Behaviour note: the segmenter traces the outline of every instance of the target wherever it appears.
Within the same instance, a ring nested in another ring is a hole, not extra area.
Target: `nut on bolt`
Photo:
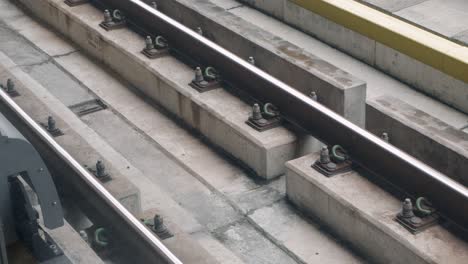
[[[19,96],[19,94],[15,88],[15,85],[12,79],[7,79],[6,85],[4,88],[4,86],[0,84],[0,87],[5,90],[5,91],[9,96],[14,97]]]
[[[54,137],[57,137],[63,135],[63,132],[58,128],[57,128],[55,119],[51,116],[48,116],[47,121],[47,123],[40,123],[47,131],[51,135]]]
[[[320,163],[323,164],[329,164],[331,162],[330,157],[329,151],[327,146],[322,146],[320,153]]]
[[[389,142],[389,137],[388,133],[384,132],[381,134],[381,139],[387,142]]]
[[[106,182],[111,180],[112,179],[110,175],[106,170],[106,168],[104,164],[101,160],[98,160],[95,165],[95,169],[89,168],[87,169],[94,174],[94,176],[102,182]]]
[[[251,64],[254,65],[255,65],[255,60],[253,56],[250,56],[247,61]]]
[[[173,235],[168,229],[164,223],[163,218],[160,214],[155,214],[153,218],[145,220],[143,218],[142,220],[146,226],[148,226],[159,238],[163,240],[172,237]]]
[[[314,91],[312,91],[309,96],[312,100],[317,101],[318,101],[318,97],[316,92]]]
[[[158,7],[156,2],[152,2],[151,5],[152,8],[157,9]]]

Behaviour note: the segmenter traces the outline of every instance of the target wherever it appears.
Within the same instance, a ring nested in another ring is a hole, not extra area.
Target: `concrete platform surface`
[[[364,0],[360,1],[366,3],[391,13],[396,16],[404,19],[424,28],[442,35],[446,37],[454,39],[468,46],[468,42],[464,38],[468,29],[468,3],[463,0]]]

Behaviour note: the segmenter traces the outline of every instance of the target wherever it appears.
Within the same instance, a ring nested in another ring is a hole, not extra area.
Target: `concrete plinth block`
[[[455,180],[467,186],[468,184],[468,177],[466,173],[468,170],[468,134],[461,131],[422,111],[400,100],[390,96],[382,96],[367,101],[367,114],[366,129],[379,136],[384,132],[388,133],[391,144],[399,148]]]
[[[414,264],[425,263],[465,263],[468,258],[468,243],[438,224],[416,235],[412,234],[393,219],[401,210],[402,202],[380,187],[354,171],[328,178],[327,178],[309,166],[319,158],[319,154],[311,154],[287,163],[286,190],[288,199],[301,211],[324,224],[338,236],[349,243],[363,255],[376,263],[410,263]]]
[[[171,56],[162,57],[151,61],[141,53],[144,43],[143,39],[135,33],[127,29],[109,32],[105,31],[98,26],[102,19],[102,12],[89,5],[78,6],[71,12],[70,8],[60,1],[56,0],[46,0],[38,4],[29,0],[18,0],[32,12],[65,35],[86,51],[132,84],[151,100],[165,108],[192,127],[199,131],[210,141],[250,168],[260,177],[268,179],[281,175],[285,172],[284,163],[295,157],[297,143],[295,134],[287,129],[280,127],[261,133],[257,132],[244,123],[251,111],[251,107],[236,97],[222,89],[213,90],[205,93],[199,93],[188,85],[193,78],[193,70]]]

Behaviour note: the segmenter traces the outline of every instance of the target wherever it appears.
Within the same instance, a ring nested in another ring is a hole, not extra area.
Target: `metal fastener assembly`
[[[158,7],[157,8],[157,3],[156,2],[152,2],[151,5],[152,8],[157,9]]]
[[[5,90],[6,93],[11,97],[15,97],[20,95],[15,88],[15,85],[13,81],[14,80],[8,79],[7,80],[5,87],[4,86],[0,84],[0,87]]]
[[[440,218],[435,209],[431,207],[430,203],[423,197],[421,197],[416,200],[417,205],[418,206],[414,207],[411,199],[407,198],[403,201],[401,210],[396,216],[395,220],[407,229],[414,234],[418,233],[431,226],[437,224]]]
[[[96,162],[95,169],[89,168],[87,169],[94,174],[94,176],[102,182],[107,182],[111,180],[112,179],[110,175],[107,173],[106,168],[104,164],[101,160],[99,160]]]
[[[145,48],[140,52],[150,59],[159,58],[169,53],[169,46],[167,41],[164,37],[160,36],[156,37],[154,43],[153,41],[151,37],[152,36],[147,36],[145,40]]]
[[[159,238],[163,240],[168,238],[173,237],[173,235],[168,229],[164,223],[163,218],[161,215],[157,214],[156,213],[152,220],[149,220],[145,221],[145,223]]]
[[[197,27],[195,31],[197,31],[195,32],[201,35],[203,35],[203,31],[201,27]]]
[[[323,146],[320,152],[319,159],[314,162],[311,167],[315,169],[324,175],[328,177],[338,174],[346,172],[352,170],[352,162],[349,158],[345,150],[339,145],[334,145],[331,149],[331,154],[328,146]]]
[[[255,103],[252,108],[252,112],[248,119],[245,124],[247,124],[256,130],[261,132],[270,129],[274,128],[280,125],[282,121],[282,119],[278,111],[275,106],[270,103],[265,104],[263,108],[263,113],[261,108],[260,108],[259,104]]]
[[[207,67],[203,72],[201,68],[202,67],[196,67],[195,72],[195,76],[191,83],[189,85],[193,88],[202,93],[202,92],[206,92],[214,89],[221,88],[220,83],[220,78],[218,72],[212,67]]]
[[[103,21],[99,25],[107,31],[111,31],[110,30],[122,28],[126,26],[126,19],[122,12],[116,8],[111,14],[110,10],[106,9],[103,14]]]
[[[54,118],[52,116],[48,116],[47,123],[40,123],[42,127],[44,127],[51,136],[56,137],[63,135],[64,135],[62,131],[56,126],[56,122]]]

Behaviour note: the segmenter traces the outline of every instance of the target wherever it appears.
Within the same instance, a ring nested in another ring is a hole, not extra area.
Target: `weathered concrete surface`
[[[161,215],[163,219],[164,224],[169,232],[174,236],[161,240],[164,245],[184,263],[207,264],[224,263],[217,260],[211,255],[202,247],[189,235],[182,231],[178,225],[171,221],[166,218],[159,210],[155,209],[150,209],[143,212],[140,219],[152,220],[155,214]]]
[[[242,58],[254,57],[258,67],[307,95],[313,91],[317,92],[319,100],[324,105],[340,114],[357,125],[364,126],[365,112],[366,83],[336,66],[320,58],[320,54],[307,52],[291,43],[260,28],[254,23],[250,23],[207,0],[163,0],[158,2],[158,9],[172,18],[191,28],[201,27],[206,37]],[[269,1],[270,5],[278,1]],[[146,0],[147,4],[152,1]]]
[[[361,1],[370,5],[389,12],[396,12],[401,10],[418,4],[424,2],[429,1],[427,0],[363,0]]]
[[[347,247],[331,236],[323,233],[323,227],[304,218],[288,203],[284,199],[275,204],[258,209],[249,216],[252,220],[263,228],[271,239],[282,245],[286,250],[290,250],[299,257],[302,262],[309,263],[321,263],[340,264],[345,263],[349,264],[358,263],[366,263],[364,260],[346,250],[342,250]]]
[[[468,178],[466,174],[468,170],[468,134],[465,133],[418,109],[395,98],[388,96],[384,96],[368,100],[367,112],[366,129],[379,136],[384,132],[388,133],[390,137],[390,143],[401,149],[432,167],[466,186],[468,183]]]
[[[363,61],[408,84],[414,88],[464,112],[468,114],[468,107],[465,102],[468,97],[468,84],[452,77],[432,67],[426,65],[413,58],[366,37],[341,25],[335,23],[321,16],[311,12],[287,0],[264,1],[262,0],[239,0],[239,2],[249,4],[262,11],[272,15],[282,21],[293,26],[358,59]],[[437,20],[440,16],[429,16]],[[420,4],[422,5],[432,1],[427,1]],[[279,5],[280,1],[284,5]],[[457,0],[453,2],[462,2]],[[454,7],[450,7],[452,11]]]
[[[3,80],[10,78],[15,82],[15,87],[19,92],[22,95],[14,98],[15,102],[37,122],[46,122],[48,116],[53,116],[56,121],[57,127],[61,129],[64,135],[54,139],[82,164],[94,165],[98,159],[101,159],[106,163],[106,161],[92,144],[75,132],[68,123],[69,121],[66,113],[59,114],[56,109],[52,109],[39,99],[42,94],[39,92],[44,90],[37,82],[33,80],[18,68],[7,68],[0,66],[3,70],[0,73],[0,79]],[[118,200],[134,215],[141,213],[140,196],[139,190],[134,185],[129,182],[112,166],[107,166],[107,169],[114,179],[113,180],[103,184],[109,191]],[[0,61],[9,61],[8,57],[0,52]],[[30,91],[37,91],[35,93]]]
[[[54,0],[43,2],[24,0],[19,0],[40,17],[55,27],[62,33],[69,37],[84,49],[136,86],[142,92],[199,131],[215,144],[219,146],[251,168],[260,176],[267,179],[275,177],[283,173],[284,169],[283,163],[295,156],[296,138],[293,133],[281,127],[261,133],[255,131],[244,123],[252,108],[227,92],[221,89],[201,94],[187,85],[193,79],[193,70],[171,57],[165,57],[158,60],[148,61],[140,52],[143,46],[143,39],[127,29],[116,31],[106,32],[98,26],[102,18],[102,13],[88,5],[73,8],[73,12],[62,1]]]
[[[430,228],[414,236],[394,220],[395,215],[401,210],[401,202],[386,191],[355,172],[346,173],[327,178],[315,170],[311,166],[319,156],[318,154],[311,154],[287,163],[287,197],[302,211],[323,223],[340,237],[351,244],[375,263],[465,263],[468,256],[468,243],[439,225]]]

